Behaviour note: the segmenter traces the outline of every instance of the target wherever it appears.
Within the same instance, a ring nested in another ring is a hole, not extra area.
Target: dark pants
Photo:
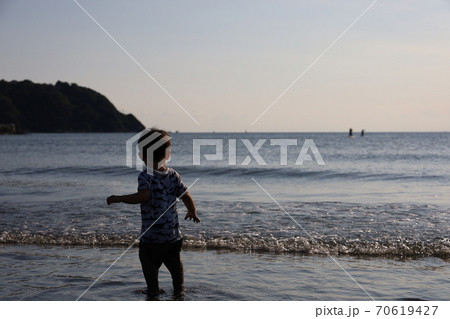
[[[158,273],[163,262],[172,276],[173,287],[175,293],[182,292],[184,288],[184,283],[183,266],[180,255],[182,244],[182,240],[180,240],[175,242],[162,244],[150,243],[139,243],[139,256],[147,286],[147,290],[149,294],[156,294],[159,292]]]

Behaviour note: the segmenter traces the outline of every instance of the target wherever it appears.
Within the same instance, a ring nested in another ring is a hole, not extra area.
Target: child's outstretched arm
[[[181,199],[186,207],[187,209],[187,213],[185,217],[185,220],[189,218],[189,220],[193,219],[195,223],[200,223],[200,220],[197,215],[196,212],[195,204],[194,203],[192,197],[188,191],[186,191],[184,195],[181,198]]]
[[[136,204],[145,203],[150,197],[150,191],[147,189],[142,189],[144,190],[139,190],[137,193],[126,195],[119,196],[115,195],[109,196],[107,199],[107,204],[109,205],[112,203],[118,203],[120,202],[130,204]]]

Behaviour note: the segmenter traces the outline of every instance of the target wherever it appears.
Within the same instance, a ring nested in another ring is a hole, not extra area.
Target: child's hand
[[[185,220],[189,218],[189,220],[192,220],[193,219],[195,223],[200,223],[200,219],[197,216],[196,211],[188,211],[185,217]]]
[[[109,196],[106,201],[109,206],[111,203],[115,203],[119,201],[118,200],[117,196],[113,195],[111,196]]]

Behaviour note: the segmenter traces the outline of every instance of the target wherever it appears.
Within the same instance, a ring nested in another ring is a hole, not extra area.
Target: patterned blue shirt
[[[150,190],[150,195],[149,200],[141,205],[141,216],[142,220],[141,235],[140,241],[144,243],[166,243],[180,240],[182,236],[179,225],[176,200],[180,196],[188,189],[183,183],[179,174],[173,168],[167,168],[162,172],[153,169],[153,175],[148,174],[147,171],[140,173],[138,180],[138,190],[142,190],[146,189]]]

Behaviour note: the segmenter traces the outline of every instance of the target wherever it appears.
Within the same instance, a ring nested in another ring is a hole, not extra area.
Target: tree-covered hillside
[[[10,81],[0,80],[0,124],[14,123],[18,132],[136,132],[141,130],[145,127],[131,114],[126,115],[118,111],[108,99],[96,91],[73,84],[58,81],[55,85],[34,83],[28,80],[22,81]]]

